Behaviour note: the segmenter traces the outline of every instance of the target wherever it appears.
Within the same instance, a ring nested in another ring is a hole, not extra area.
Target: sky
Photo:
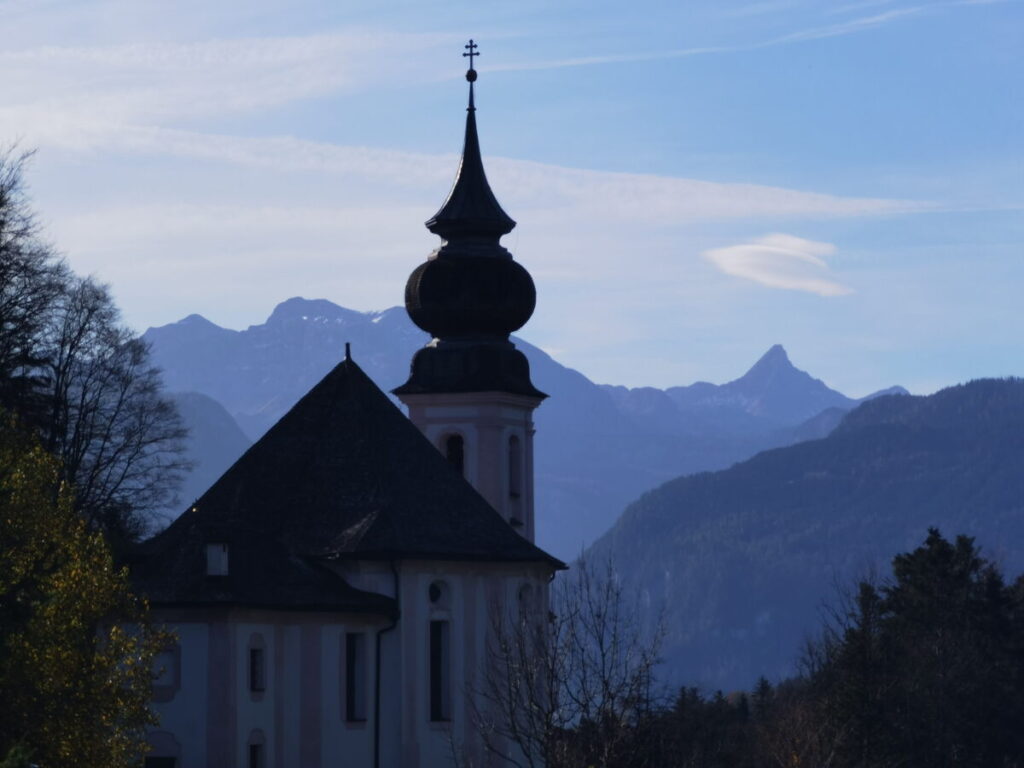
[[[440,243],[423,226],[449,192],[461,148],[466,96],[464,45],[470,36],[480,45],[477,117],[490,185],[518,227],[503,241],[538,283],[538,309],[520,335],[597,382],[659,387],[736,378],[774,343],[784,344],[795,364],[851,396],[899,383],[920,394],[980,376],[1024,375],[1024,2],[1020,0],[753,0],[438,2],[115,0],[0,0],[0,143],[36,149],[27,180],[48,236],[77,271],[109,283],[128,323],[140,331],[198,313],[227,328],[262,323],[277,303],[293,296],[324,298],[364,312],[401,304],[406,276]]]

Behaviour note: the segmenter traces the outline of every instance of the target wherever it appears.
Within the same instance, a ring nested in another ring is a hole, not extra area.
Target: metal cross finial
[[[473,58],[480,55],[476,50],[478,47],[471,38],[469,42],[465,47],[468,51],[468,52],[461,54],[465,57],[469,57],[470,61],[470,70],[472,70],[474,66],[473,62]]]

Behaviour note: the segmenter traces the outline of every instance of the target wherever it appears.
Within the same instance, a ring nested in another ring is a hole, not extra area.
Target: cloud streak
[[[598,55],[480,67],[484,71],[512,71],[541,70],[598,65],[679,59],[696,56],[747,52],[810,41],[852,35],[882,27],[898,20],[933,12],[945,8],[982,5],[1007,2],[1012,0],[953,0],[946,2],[898,8],[826,25],[805,28],[767,39],[743,44],[693,47],[650,52]],[[752,13],[767,12],[784,7],[783,3],[772,9],[773,3],[764,3],[763,8],[752,6]],[[846,11],[881,4],[873,2],[845,7]],[[834,13],[844,9],[832,9]]]
[[[6,74],[0,86],[1,103],[15,107],[35,107],[51,114],[68,114],[89,118],[99,115],[110,121],[148,124],[187,119],[222,116],[275,107],[346,90],[361,90],[370,82],[378,86],[407,79],[408,59],[380,56],[381,51],[400,50],[406,58],[451,41],[447,35],[385,33],[351,30],[302,36],[219,39],[190,43],[156,43],[79,47],[47,46],[0,54],[0,66]],[[438,77],[441,73],[417,70],[420,78]]]
[[[707,251],[701,254],[723,273],[748,280],[773,288],[811,293],[824,297],[834,297],[853,293],[850,288],[832,279],[829,267],[824,258],[835,255],[836,247],[832,244],[813,241],[786,234],[769,234],[751,242]]]
[[[503,199],[515,206],[574,212],[597,220],[614,219],[656,226],[694,220],[773,217],[814,218],[881,216],[932,210],[932,204],[918,201],[840,196],[757,184],[725,183],[656,175],[576,169],[529,161],[488,157],[488,173]],[[434,194],[449,183],[458,158],[451,154],[436,155],[340,145],[288,137],[245,137],[149,127],[49,119],[40,116],[36,131],[28,137],[32,142],[86,152],[102,151],[182,158],[280,172],[312,172],[328,176],[365,179],[385,185],[391,193],[401,190]]]

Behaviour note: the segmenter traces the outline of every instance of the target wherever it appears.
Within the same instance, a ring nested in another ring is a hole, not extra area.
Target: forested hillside
[[[849,414],[828,437],[764,452],[727,470],[678,478],[640,497],[587,555],[593,559],[612,558],[628,590],[636,590],[652,609],[665,606],[668,626],[663,675],[671,681],[713,687],[749,687],[761,673],[770,677],[791,673],[803,637],[819,624],[823,605],[834,598],[834,586],[882,568],[894,555],[922,541],[929,527],[975,536],[982,549],[1011,573],[1024,570],[1024,552],[1017,544],[1024,539],[1024,380],[977,380],[925,397],[885,396],[863,404]]]

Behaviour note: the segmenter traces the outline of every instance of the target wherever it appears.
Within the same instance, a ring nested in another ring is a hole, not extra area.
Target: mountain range
[[[720,386],[704,382],[666,389],[601,386],[559,363],[543,351],[518,338],[514,340],[529,359],[535,385],[552,396],[536,410],[536,483],[538,543],[560,558],[572,559],[613,524],[626,505],[645,491],[680,475],[723,468],[765,449],[824,434],[857,402],[793,366],[782,346],[773,346],[744,376]],[[196,314],[144,333],[155,361],[163,370],[166,389],[175,393],[196,393],[220,404],[250,441],[257,439],[341,358],[346,341],[351,343],[353,358],[384,391],[404,382],[413,353],[428,340],[400,308],[362,314],[327,301],[293,298],[279,304],[265,322],[240,331],[223,328]],[[195,435],[214,433],[217,439],[192,440],[201,472],[190,478],[181,498],[186,505],[245,449],[247,443],[236,434],[229,440],[222,439],[231,431],[208,401],[195,401],[182,410]]]
[[[984,550],[1014,578],[1024,566],[1024,419],[1024,380],[979,380],[930,395],[878,397],[848,413],[828,436],[765,452],[725,470],[677,478],[640,497],[586,554],[593,562],[611,561],[622,579],[625,594],[638,595],[648,616],[665,607],[666,635],[664,679],[712,689],[750,688],[760,674],[774,680],[792,673],[803,640],[819,627],[828,607],[842,607],[837,588],[873,573],[884,577],[893,555],[916,548],[933,525],[949,537],[963,533],[975,537]]]

